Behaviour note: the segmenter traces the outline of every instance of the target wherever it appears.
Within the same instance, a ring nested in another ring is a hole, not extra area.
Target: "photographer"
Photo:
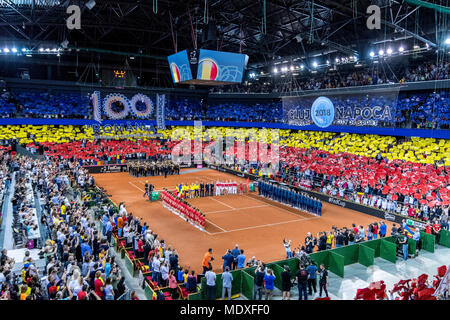
[[[114,263],[111,271],[110,276],[111,279],[114,292],[114,295],[118,297],[119,296],[118,285],[119,282],[122,277],[121,273],[121,269]]]
[[[264,283],[265,270],[265,266],[264,263],[260,263],[260,264],[255,271],[254,286],[254,299],[257,300],[262,300],[262,296]]]

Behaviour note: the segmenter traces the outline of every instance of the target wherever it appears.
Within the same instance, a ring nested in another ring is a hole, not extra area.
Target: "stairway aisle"
[[[4,207],[6,211],[3,211],[3,220],[2,229],[0,235],[0,247],[11,251],[14,247],[13,232],[12,227],[13,217],[13,213],[12,204],[10,200],[14,196],[15,186],[15,179],[16,171],[12,175],[11,183],[10,187],[9,192],[5,200],[6,204]]]

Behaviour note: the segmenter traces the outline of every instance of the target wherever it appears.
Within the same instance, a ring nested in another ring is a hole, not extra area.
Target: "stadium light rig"
[[[450,37],[449,37],[445,40],[445,44],[450,45]]]

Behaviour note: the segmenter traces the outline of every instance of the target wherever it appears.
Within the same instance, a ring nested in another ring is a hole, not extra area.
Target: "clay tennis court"
[[[293,248],[303,244],[307,232],[330,231],[332,226],[341,227],[361,224],[366,228],[368,224],[381,219],[323,202],[323,212],[321,218],[259,197],[256,192],[240,195],[229,195],[189,199],[190,203],[201,210],[206,216],[206,232],[201,231],[163,207],[161,201],[149,202],[143,197],[145,180],[154,185],[157,191],[164,187],[172,191],[178,183],[211,182],[233,180],[239,183],[247,180],[229,174],[209,169],[183,169],[180,175],[164,177],[146,177],[136,178],[124,172],[118,173],[94,174],[96,184],[106,190],[116,204],[124,200],[128,211],[139,217],[170,246],[178,251],[180,264],[183,268],[188,266],[200,272],[203,255],[209,248],[213,248],[213,266],[216,271],[221,271],[222,257],[228,248],[232,249],[237,243],[249,260],[253,256],[268,262],[285,259],[285,254],[282,242],[283,238],[291,239]],[[390,228],[391,223],[385,221]]]

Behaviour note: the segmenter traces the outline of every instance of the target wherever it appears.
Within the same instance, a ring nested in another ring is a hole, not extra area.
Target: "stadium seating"
[[[89,106],[89,99],[86,95],[84,96],[79,93],[64,93],[50,94],[46,92],[16,92],[14,96],[17,106],[20,106],[21,112],[25,117],[60,118],[88,118],[92,113]]]
[[[450,125],[450,111],[449,104],[450,94],[447,90],[434,93],[404,93],[392,92],[381,95],[377,94],[365,95],[347,95],[343,96],[335,95],[329,96],[337,108],[346,108],[370,106],[390,106],[393,119],[388,121],[383,121],[382,126],[409,128],[448,129]],[[283,122],[283,105],[290,102],[282,101],[274,102],[270,101],[260,102],[239,102],[235,99],[229,102],[210,102],[206,108],[202,109],[202,101],[198,98],[169,98],[165,110],[166,120],[205,120],[255,122]],[[40,118],[75,118],[92,119],[93,115],[87,94],[73,92],[67,93],[29,92],[19,91],[1,95],[0,100],[0,110],[3,117],[12,117],[21,118],[25,117]],[[297,107],[309,108],[317,97],[308,96],[292,100]],[[132,119],[131,113],[128,118]]]

